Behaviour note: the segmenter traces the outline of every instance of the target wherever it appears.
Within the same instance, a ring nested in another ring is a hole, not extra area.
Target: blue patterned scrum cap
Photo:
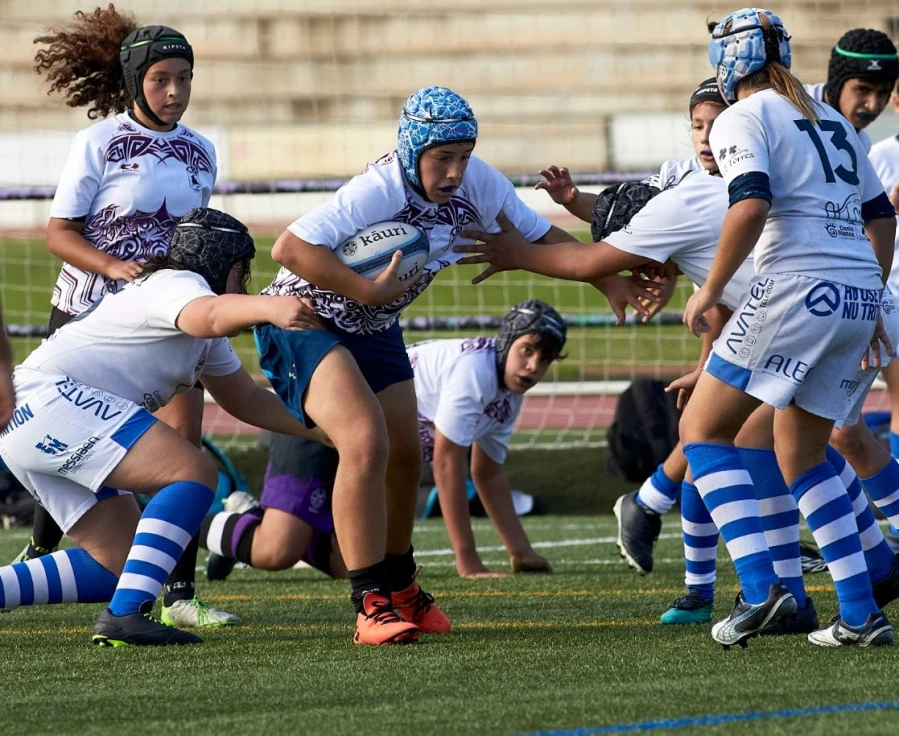
[[[419,90],[411,95],[406,102],[399,119],[397,152],[407,181],[415,187],[422,188],[418,170],[418,163],[422,152],[428,148],[450,142],[475,141],[478,133],[477,122],[467,100],[446,87],[431,86]]]
[[[213,292],[220,295],[225,292],[228,277],[234,265],[253,258],[255,254],[255,246],[246,226],[232,216],[212,208],[196,208],[187,212],[174,228],[168,253],[168,260],[204,277]]]
[[[547,349],[555,353],[561,353],[566,341],[567,329],[564,319],[553,307],[538,299],[529,299],[515,305],[502,319],[495,342],[495,350],[496,364],[500,383],[504,385],[505,366],[513,343],[522,336],[528,334],[537,334],[546,343]]]
[[[791,54],[790,37],[779,17],[768,10],[759,8],[744,8],[728,15],[715,26],[709,45],[709,59],[716,72],[719,88],[723,97],[729,102],[736,101],[736,87],[739,81],[759,71],[769,62],[778,62],[788,69],[791,65]],[[768,31],[762,24],[762,18],[767,19]]]

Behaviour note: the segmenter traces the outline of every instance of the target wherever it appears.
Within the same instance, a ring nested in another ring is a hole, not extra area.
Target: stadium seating
[[[609,118],[627,112],[681,112],[686,94],[708,70],[704,25],[710,5],[696,0],[661,4],[654,0],[552,0],[458,0],[450,6],[425,4],[414,0],[305,0],[301,3],[282,0],[156,0],[152,17],[141,3],[133,3],[140,22],[166,22],[187,34],[198,58],[197,79],[189,116],[191,125],[233,127],[232,151],[243,151],[268,138],[282,142],[280,151],[270,145],[252,162],[232,172],[234,179],[353,173],[364,158],[342,134],[364,131],[354,139],[365,152],[382,133],[388,141],[399,106],[413,88],[435,82],[456,88],[468,97],[482,124],[490,126],[490,157],[500,168],[512,164],[539,136],[544,159],[568,161],[575,168],[596,170],[607,165]],[[85,114],[41,93],[41,80],[32,72],[33,39],[46,25],[67,21],[74,9],[92,5],[74,0],[6,0],[0,39],[0,82],[6,91],[0,103],[0,128],[72,130],[82,127]],[[803,29],[794,42],[795,71],[807,81],[821,81],[831,45],[847,27],[846,1],[786,0],[777,5],[789,29]],[[853,24],[885,28],[896,5],[888,0],[869,0],[851,4]],[[316,166],[300,166],[299,156],[283,156],[284,148],[315,154]],[[331,145],[335,134],[344,138],[340,145]]]

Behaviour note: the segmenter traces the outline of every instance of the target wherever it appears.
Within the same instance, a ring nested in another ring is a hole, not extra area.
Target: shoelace
[[[371,613],[365,612],[367,618],[372,619],[378,623],[382,624],[393,623],[401,620],[390,602],[385,600],[385,601],[373,604]]]
[[[414,600],[412,603],[413,607],[413,618],[417,619],[422,615],[426,614],[434,602],[434,597],[430,594],[426,592],[419,586],[418,591]]]
[[[153,623],[169,628],[175,628],[165,623],[151,612],[144,612],[143,615],[146,619]]]
[[[676,599],[672,606],[681,610],[695,610],[704,606],[708,603],[699,595],[695,593],[690,593]]]

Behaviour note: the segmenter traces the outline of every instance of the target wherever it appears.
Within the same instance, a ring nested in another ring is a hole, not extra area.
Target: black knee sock
[[[214,514],[208,514],[201,523],[199,534],[200,544],[203,548],[227,558],[235,559],[246,564],[250,564],[250,552],[254,535],[260,525],[265,511],[260,508],[246,513],[233,513],[221,512]],[[215,535],[212,535],[212,524],[218,518],[220,522],[216,527]],[[224,517],[224,524],[220,519]]]
[[[303,562],[331,577],[335,577],[331,568],[331,554],[332,550],[331,533],[325,532],[314,532],[312,537],[302,558]]]
[[[168,606],[179,600],[190,599],[195,596],[195,581],[199,539],[198,535],[195,535],[188,544],[181,557],[176,564],[165,584],[163,605]]]
[[[235,558],[244,564],[251,565],[251,552],[253,540],[256,532],[259,528],[261,524],[261,520],[256,522],[249,524],[245,529],[239,540],[235,550]]]
[[[385,562],[387,566],[387,579],[392,591],[402,591],[409,587],[413,581],[416,569],[416,564],[414,558],[414,550],[411,545],[407,552],[399,555],[391,554],[387,554],[385,558]]]
[[[348,575],[352,588],[351,599],[357,613],[363,613],[363,597],[371,592],[390,600],[390,588],[387,582],[387,563],[383,560],[374,565],[364,568],[349,571]]]
[[[63,532],[46,509],[39,504],[35,504],[35,510],[32,531],[31,543],[33,547],[38,548],[36,551],[44,553],[53,551],[57,548],[63,536]]]

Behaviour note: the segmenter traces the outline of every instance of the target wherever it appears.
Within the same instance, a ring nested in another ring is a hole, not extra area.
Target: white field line
[[[615,543],[618,541],[616,536],[580,539],[566,539],[554,541],[535,542],[531,544],[535,548],[543,548],[552,549],[561,547],[584,546]],[[416,549],[415,554],[416,558],[423,557],[455,555],[451,548],[431,550],[422,550]],[[497,546],[484,546],[478,547],[478,552],[497,552],[506,551],[503,545]],[[682,539],[682,534],[661,534],[659,539]]]

